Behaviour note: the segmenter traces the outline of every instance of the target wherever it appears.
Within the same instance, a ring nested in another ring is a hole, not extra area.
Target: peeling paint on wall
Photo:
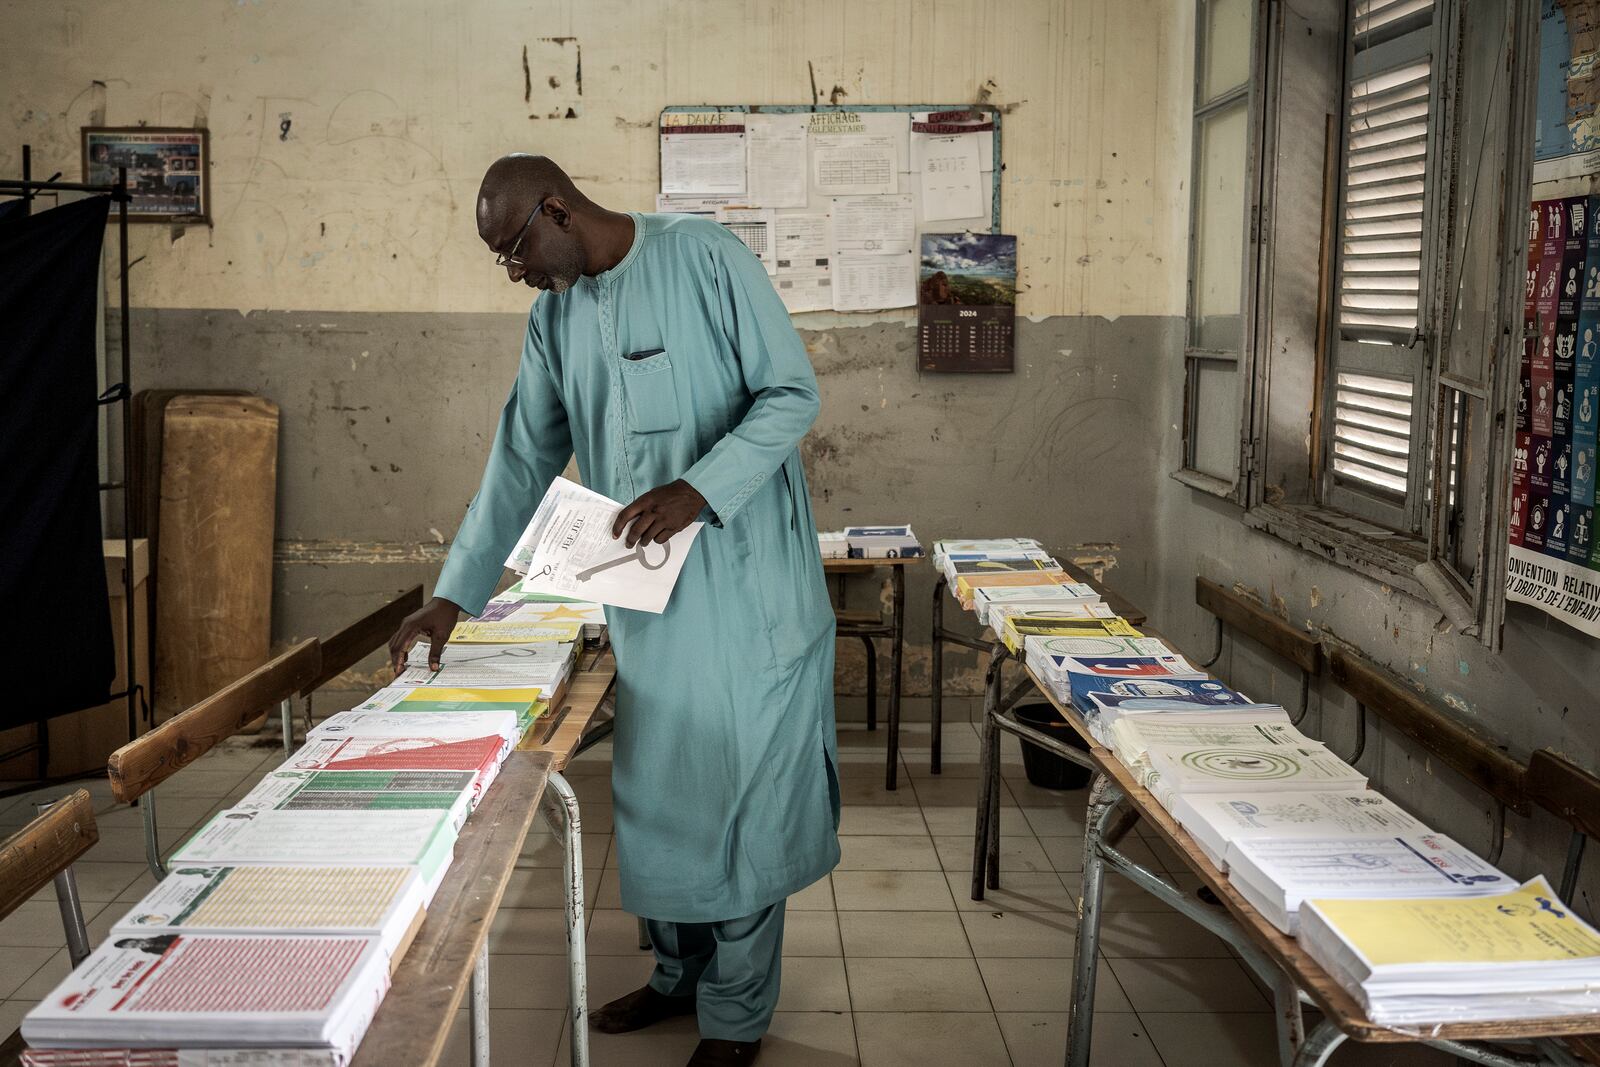
[[[997,19],[993,3],[960,0],[938,5],[938,17],[912,16],[898,0],[798,3],[756,0],[730,18],[728,5],[603,0],[530,12],[509,0],[464,0],[447,16],[426,0],[357,0],[317,6],[224,7],[199,20],[182,0],[151,0],[139,7],[140,34],[121,33],[109,8],[66,13],[52,0],[17,0],[0,6],[0,66],[16,104],[0,119],[0,172],[17,173],[21,143],[32,144],[37,169],[77,174],[80,126],[207,122],[211,131],[213,224],[206,241],[169,242],[164,227],[137,227],[131,254],[150,258],[130,279],[137,306],[356,310],[526,311],[526,293],[499,279],[474,232],[469,200],[484,166],[507,150],[543,151],[561,162],[599,202],[622,209],[651,210],[658,172],[653,118],[664,105],[707,102],[864,104],[980,101],[1005,110],[1003,220],[1020,238],[1019,316],[1177,315],[1183,313],[1183,255],[1149,259],[1150,250],[1182,249],[1186,240],[1192,6],[1160,0],[1017,0]]]

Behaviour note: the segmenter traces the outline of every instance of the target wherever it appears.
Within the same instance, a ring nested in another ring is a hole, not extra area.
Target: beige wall
[[[87,124],[208,125],[212,135],[213,228],[140,227],[134,238],[133,300],[139,306],[342,311],[520,311],[526,294],[500,283],[474,234],[472,205],[480,172],[498,153],[521,149],[550,153],[603,203],[648,210],[658,173],[653,119],[664,104],[806,103],[813,89],[842,103],[962,103],[982,98],[1011,109],[1004,122],[1003,222],[1021,238],[1024,315],[1181,315],[1187,202],[1191,4],[1169,0],[664,0],[515,3],[498,0],[212,0],[149,0],[61,5],[60,0],[10,0],[0,8],[0,83],[6,102],[0,173],[18,175],[22,142],[33,144],[37,169],[78,175],[78,129]],[[581,93],[573,73],[581,49]]]

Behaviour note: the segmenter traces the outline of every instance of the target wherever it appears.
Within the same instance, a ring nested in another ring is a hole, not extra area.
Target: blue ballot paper
[[[1124,711],[1203,710],[1216,707],[1240,708],[1253,706],[1254,702],[1210,678],[1112,678],[1083,674],[1073,674],[1069,676],[1073,704],[1088,716],[1109,709]]]

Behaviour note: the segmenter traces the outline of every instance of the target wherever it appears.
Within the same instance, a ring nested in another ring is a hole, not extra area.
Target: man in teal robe
[[[819,409],[818,390],[805,349],[758,259],[724,227],[702,217],[611,212],[589,201],[557,166],[543,157],[507,156],[488,169],[476,207],[479,232],[513,280],[547,291],[532,305],[518,371],[476,496],[460,527],[431,602],[404,623],[390,647],[397,664],[418,635],[428,635],[435,661],[461,611],[477,614],[496,588],[504,561],[551,482],[574,454],[585,486],[628,504],[617,522],[626,542],[663,541],[695,519],[704,520],[664,614],[606,608],[618,672],[612,777],[622,905],[648,922],[658,964],[648,986],[594,1012],[593,1025],[610,1033],[636,1029],[671,1015],[696,1013],[702,1040],[690,1064],[751,1063],[777,1001],[785,898],[824,876],[837,863],[839,799],[833,708],[834,630],[799,445]]]

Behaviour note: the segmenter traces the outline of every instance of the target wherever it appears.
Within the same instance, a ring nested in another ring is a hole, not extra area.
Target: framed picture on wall
[[[126,167],[132,197],[129,209],[130,222],[177,222],[209,224],[209,137],[206,129],[139,127],[86,127],[82,129],[83,181],[93,184],[114,184],[119,167]]]

